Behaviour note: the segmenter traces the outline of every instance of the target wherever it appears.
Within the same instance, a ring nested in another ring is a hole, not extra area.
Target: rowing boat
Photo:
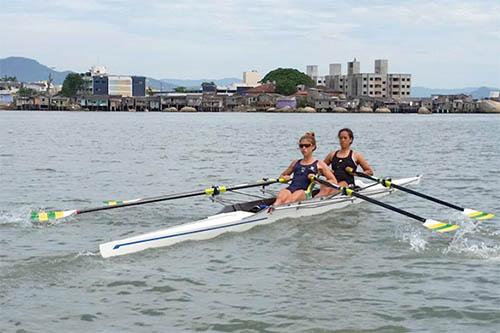
[[[266,225],[285,218],[297,218],[322,214],[362,202],[361,198],[339,194],[329,197],[317,198],[275,207],[271,210],[265,208],[274,202],[274,198],[263,199],[255,201],[234,204],[227,206],[219,213],[201,220],[119,240],[107,242],[99,246],[100,254],[105,258],[133,253],[148,249],[164,247],[185,241],[204,240],[213,238],[227,232],[242,232],[250,229],[258,225]],[[392,187],[388,188],[378,183],[366,183],[356,178],[356,184],[358,188],[355,192],[370,198],[382,197],[395,191]],[[402,186],[419,183],[421,176],[392,180],[393,183]]]

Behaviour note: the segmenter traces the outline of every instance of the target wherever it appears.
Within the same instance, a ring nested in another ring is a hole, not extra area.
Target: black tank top
[[[356,170],[357,166],[355,162],[352,157],[354,151],[350,150],[348,156],[344,158],[337,157],[338,150],[335,152],[332,159],[331,164],[330,164],[333,172],[338,182],[344,181],[348,184],[354,184],[354,176],[350,175],[345,171],[346,167],[350,167],[354,170]]]

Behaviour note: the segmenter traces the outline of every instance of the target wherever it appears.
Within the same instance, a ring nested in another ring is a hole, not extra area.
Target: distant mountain
[[[194,79],[190,80],[184,79],[163,79],[159,80],[151,78],[147,78],[147,86],[156,89],[163,91],[169,91],[174,89],[177,87],[185,87],[189,89],[200,89],[203,82],[214,82],[218,86],[229,86],[235,83],[243,82],[239,79],[235,78],[211,79]]]
[[[19,81],[26,82],[34,82],[48,79],[49,73],[51,74],[53,79],[56,84],[62,84],[67,75],[73,71],[56,71],[44,65],[33,59],[21,57],[7,57],[9,58],[0,59],[0,77],[7,76],[15,76]],[[163,91],[168,91],[180,86],[197,89],[200,88],[203,82],[210,82],[212,81],[219,86],[227,86],[236,83],[241,82],[241,80],[236,78],[210,79],[195,79],[191,80],[173,79],[161,79],[147,78],[147,85],[155,89],[160,89]]]
[[[51,74],[53,79],[56,84],[62,84],[65,78],[72,71],[56,71],[32,59],[21,57],[7,57],[9,58],[0,59],[0,77],[7,76],[15,76],[18,81],[27,82],[34,82],[48,79],[49,74]]]
[[[491,91],[499,91],[499,88],[483,87],[471,87],[456,89],[440,89],[436,88],[416,87],[411,87],[411,97],[429,97],[432,95],[442,94],[443,95],[460,94],[464,94],[471,95],[473,98],[480,99],[488,97]]]
[[[155,78],[150,78],[148,77],[147,79],[146,86],[156,90],[165,91],[170,91],[175,90],[173,89],[179,86],[177,85],[165,82],[161,80],[153,79]]]

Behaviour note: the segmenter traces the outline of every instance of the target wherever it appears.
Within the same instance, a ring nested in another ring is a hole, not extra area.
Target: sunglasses
[[[308,148],[312,146],[313,145],[309,144],[299,144],[299,148],[305,148],[303,147]]]

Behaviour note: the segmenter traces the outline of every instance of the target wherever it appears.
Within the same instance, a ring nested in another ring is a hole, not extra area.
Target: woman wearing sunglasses
[[[307,132],[299,139],[299,148],[304,158],[298,160],[294,160],[283,172],[279,177],[288,180],[290,180],[292,174],[293,176],[292,182],[287,188],[283,189],[278,193],[274,206],[292,202],[299,201],[312,198],[312,188],[314,183],[310,181],[309,176],[311,174],[321,174],[326,177],[327,180],[333,183],[338,183],[330,168],[321,160],[316,160],[313,156],[313,151],[316,150],[316,142],[314,132]]]
[[[354,186],[354,176],[346,171],[347,166],[355,170],[359,164],[365,173],[369,175],[373,175],[373,171],[372,169],[361,153],[352,150],[351,147],[354,137],[352,130],[348,128],[343,128],[338,132],[338,136],[340,147],[340,149],[329,153],[325,158],[324,162],[329,165],[339,183],[340,186]],[[336,193],[336,190],[322,185],[318,196],[327,196]]]

